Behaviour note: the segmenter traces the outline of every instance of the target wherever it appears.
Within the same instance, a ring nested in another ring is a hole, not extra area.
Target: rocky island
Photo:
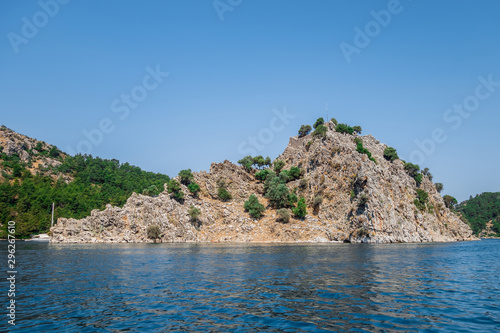
[[[419,167],[400,160],[394,149],[380,142],[370,135],[360,136],[361,130],[337,122],[333,119],[325,123],[320,117],[312,134],[310,126],[303,126],[297,137],[292,137],[283,153],[272,163],[256,163],[257,169],[244,158],[239,166],[228,161],[212,164],[209,172],[185,173],[169,181],[158,195],[148,195],[133,193],[122,207],[107,205],[104,210],[92,210],[91,215],[82,219],[59,218],[56,225],[50,229],[53,243],[131,242],[340,242],[363,243],[436,242],[474,240],[471,228],[448,208],[428,173],[419,171]]]

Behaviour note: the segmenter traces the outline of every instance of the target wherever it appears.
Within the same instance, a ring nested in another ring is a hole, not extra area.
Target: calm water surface
[[[60,245],[17,242],[17,323],[14,329],[9,325],[4,311],[0,325],[0,331],[46,332],[105,332],[126,331],[149,332],[232,332],[291,332],[352,331],[389,332],[393,331],[446,332],[500,332],[500,240],[484,240],[477,242],[423,244],[358,245],[350,244],[308,245],[226,244],[170,244]],[[1,250],[6,265],[7,242],[0,242]],[[3,278],[2,287],[7,294],[8,285]]]

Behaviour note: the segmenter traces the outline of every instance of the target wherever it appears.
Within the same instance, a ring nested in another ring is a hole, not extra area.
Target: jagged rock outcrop
[[[27,164],[27,169],[33,174],[38,174],[46,176],[50,176],[55,179],[62,178],[67,182],[73,180],[70,176],[55,172],[54,174],[54,168],[58,166],[62,163],[59,159],[50,157],[49,153],[54,146],[46,143],[46,142],[37,140],[18,133],[2,125],[0,128],[0,153],[4,153],[8,156],[12,156],[17,154],[22,162]],[[63,160],[66,155],[62,152],[57,150]],[[9,171],[2,169],[3,172],[9,173]],[[3,180],[2,176],[0,174],[0,180]]]
[[[325,138],[309,136],[291,138],[288,146],[279,158],[286,163],[285,168],[297,166],[304,170],[303,178],[287,183],[289,190],[296,189],[298,195],[303,196],[308,204],[308,215],[303,219],[292,218],[289,223],[278,222],[275,209],[268,208],[261,219],[252,219],[243,207],[250,194],[256,194],[261,202],[267,206],[262,183],[255,180],[254,172],[247,172],[243,168],[228,161],[212,164],[209,172],[194,173],[194,179],[201,189],[197,198],[190,195],[188,189],[182,185],[185,198],[183,202],[176,201],[165,191],[156,197],[133,194],[122,208],[108,206],[104,211],[93,210],[90,217],[79,220],[61,218],[51,230],[53,242],[148,242],[146,229],[153,224],[159,226],[161,231],[160,242],[362,242],[372,243],[474,240],[471,229],[447,208],[432,182],[425,175],[420,185],[409,176],[400,160],[391,162],[384,159],[383,154],[386,145],[380,143],[370,135],[361,137],[365,148],[369,150],[377,162],[370,161],[367,155],[357,152],[353,135],[336,133],[332,123],[325,123],[329,128]],[[418,210],[414,203],[417,187],[428,193],[428,201],[425,210]],[[227,202],[219,201],[217,190],[223,184],[232,195],[233,199]],[[202,211],[200,216],[195,222],[188,216],[191,205]],[[322,198],[321,204],[314,206],[313,202],[316,197]]]

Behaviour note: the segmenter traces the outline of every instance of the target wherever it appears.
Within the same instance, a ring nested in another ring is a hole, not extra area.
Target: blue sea
[[[329,331],[346,332],[500,332],[500,240],[484,240],[475,242],[377,245],[359,244],[87,244],[58,245],[16,241],[16,326],[8,324],[8,282],[2,278],[5,296],[0,331],[41,332],[323,332]],[[5,263],[4,274],[7,278],[7,241],[0,244]]]

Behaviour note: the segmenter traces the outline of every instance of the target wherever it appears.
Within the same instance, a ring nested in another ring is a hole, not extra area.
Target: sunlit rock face
[[[405,171],[403,162],[399,160],[387,161],[382,154],[387,146],[369,135],[361,136],[337,133],[332,123],[327,122],[326,137],[315,137],[310,134],[300,138],[293,136],[285,150],[278,158],[285,162],[285,169],[295,166],[303,170],[302,178],[286,183],[289,190],[306,199],[308,215],[303,219],[292,217],[287,224],[277,219],[276,210],[268,206],[269,202],[264,196],[264,184],[255,179],[255,170],[248,172],[242,167],[227,161],[212,164],[209,172],[194,173],[194,181],[201,187],[198,196],[192,196],[186,186],[181,185],[185,199],[179,203],[166,191],[155,197],[133,194],[122,208],[108,206],[102,211],[94,210],[89,217],[79,220],[61,218],[51,230],[53,242],[307,242],[336,242],[369,243],[457,241],[475,239],[469,226],[447,208],[432,182],[424,175],[420,185]],[[268,208],[260,219],[251,218],[244,208],[244,203],[252,193]],[[417,189],[423,190],[429,195],[424,209],[418,209],[414,202],[417,197]],[[356,150],[355,137],[360,138],[376,162]],[[155,240],[147,238],[147,228],[152,225],[160,226],[161,236]],[[217,191],[221,184],[231,193],[232,199],[226,202],[219,200]],[[189,217],[190,206],[198,208],[202,214],[195,220]],[[320,205],[313,205],[316,197],[322,198]]]

